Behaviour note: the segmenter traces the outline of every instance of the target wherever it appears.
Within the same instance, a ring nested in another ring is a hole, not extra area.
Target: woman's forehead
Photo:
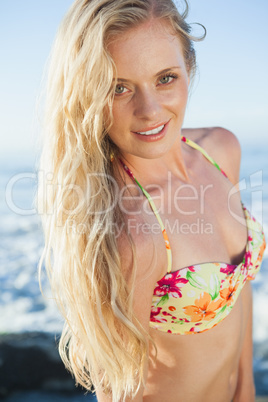
[[[180,65],[180,66],[184,64],[184,59],[182,45],[177,35],[173,33],[167,23],[163,23],[163,21],[155,20],[153,21],[149,21],[118,35],[109,45],[108,49],[116,65],[119,76],[121,71],[125,74],[137,73],[141,70],[150,70],[155,64],[157,71],[166,68],[171,64]]]
[[[169,36],[172,41],[172,37],[178,37],[173,28],[170,22],[164,19],[151,18],[141,23],[136,26],[130,27],[129,29],[110,35],[108,41],[108,47],[110,48],[113,44],[118,42],[133,41],[139,41],[141,37],[146,36],[151,36],[149,37],[155,36],[159,39],[160,37],[167,39]]]

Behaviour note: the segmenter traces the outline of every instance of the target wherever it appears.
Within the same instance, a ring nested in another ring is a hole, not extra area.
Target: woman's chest
[[[154,194],[152,198],[157,209],[157,214],[150,207],[148,203],[143,205],[144,218],[148,226],[148,233],[154,236],[159,254],[165,253],[164,247],[160,243],[165,241],[156,215],[160,218],[166,231],[172,255],[172,271],[196,264],[207,262],[224,262],[230,264],[238,264],[243,260],[247,238],[247,226],[238,191],[233,185],[224,178],[212,175],[193,184],[182,185],[170,184],[161,195]]]

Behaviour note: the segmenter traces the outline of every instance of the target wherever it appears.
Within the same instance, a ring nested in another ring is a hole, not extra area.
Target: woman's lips
[[[134,131],[136,133],[144,133],[158,129],[160,127],[165,125],[167,123],[162,122],[160,123],[159,123],[149,127],[147,127],[144,129],[142,129]]]
[[[159,132],[155,134],[141,134],[138,132],[132,132],[136,137],[142,141],[148,142],[152,142],[160,140],[165,136],[168,128],[169,122],[169,120],[167,123],[163,123],[159,124],[156,126],[148,128],[146,128],[146,130],[140,132],[145,132],[152,131],[164,125],[163,129]]]

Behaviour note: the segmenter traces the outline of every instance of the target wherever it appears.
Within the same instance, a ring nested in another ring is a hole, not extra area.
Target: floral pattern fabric
[[[253,280],[260,269],[262,257],[266,245],[264,234],[260,224],[252,217],[247,209],[243,207],[246,219],[248,230],[248,240],[245,254],[242,262],[238,265],[232,265],[220,262],[214,262],[194,265],[174,272],[167,273],[156,285],[153,296],[150,323],[150,327],[158,330],[175,334],[195,334],[200,333],[212,328],[224,319],[231,311],[244,285],[247,280]]]
[[[237,265],[232,265],[221,262],[215,262],[198,264],[181,269],[177,271],[171,272],[172,264],[172,257],[169,239],[156,207],[148,192],[144,189],[127,166],[120,160],[121,164],[129,175],[139,186],[148,200],[159,222],[165,242],[168,259],[167,274],[157,282],[154,291],[151,310],[150,327],[164,332],[183,335],[188,334],[198,334],[214,327],[226,317],[231,311],[246,281],[253,280],[260,269],[263,253],[266,246],[264,234],[261,226],[249,212],[242,203],[248,231],[248,237],[245,255],[242,262]],[[202,147],[182,135],[181,140],[199,151],[226,177],[225,173]]]

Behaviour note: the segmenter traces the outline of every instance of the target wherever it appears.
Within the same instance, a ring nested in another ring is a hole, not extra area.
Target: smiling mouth
[[[153,130],[150,130],[142,132],[136,132],[137,134],[146,135],[146,136],[158,134],[164,129],[165,125],[165,124],[162,125]]]

